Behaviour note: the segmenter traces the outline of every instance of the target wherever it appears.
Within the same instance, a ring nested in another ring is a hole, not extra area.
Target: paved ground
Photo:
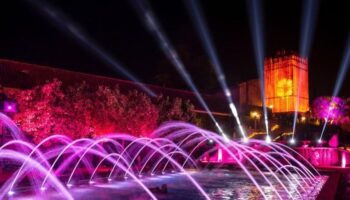
[[[349,200],[350,198],[350,172],[346,173],[342,173],[339,181],[337,193],[336,198],[338,200]]]
[[[344,169],[345,168],[333,167],[326,167],[328,168],[323,168],[319,169],[320,173],[324,175],[328,175],[329,179],[326,183],[323,190],[321,190],[320,194],[317,199],[318,200],[349,200],[350,198],[350,169],[349,167]]]

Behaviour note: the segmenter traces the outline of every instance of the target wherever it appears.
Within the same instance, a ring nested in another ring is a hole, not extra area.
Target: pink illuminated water
[[[290,154],[288,149],[276,144],[253,140],[248,144],[232,141],[228,142],[219,135],[186,123],[172,122],[159,127],[153,134],[151,138],[137,138],[130,135],[115,133],[92,139],[87,138],[76,140],[60,135],[53,135],[35,145],[25,139],[10,141],[0,147],[0,161],[6,162],[7,168],[2,171],[3,176],[8,176],[1,185],[0,192],[0,200],[9,197],[16,199],[27,198],[61,199],[128,199],[223,199],[231,198],[280,199],[304,199],[308,195],[313,200],[325,181],[314,169],[310,169],[310,164],[305,162],[301,163]],[[5,124],[11,127],[13,138],[26,138],[8,118],[4,117]],[[219,170],[207,171],[213,167],[217,168],[228,167],[235,170]],[[159,189],[164,183],[167,187],[167,193]]]

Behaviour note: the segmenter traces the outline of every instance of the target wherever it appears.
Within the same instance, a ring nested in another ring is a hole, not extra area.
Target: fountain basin
[[[190,172],[191,174],[201,185],[208,194],[211,199],[264,199],[254,185],[251,182],[248,177],[239,171],[225,170],[217,169],[212,171],[206,170]],[[76,200],[100,200],[125,199],[134,200],[149,199],[149,196],[132,181],[112,181],[110,183],[103,181],[90,185],[86,184],[73,187],[69,191]],[[168,191],[165,193],[159,192],[161,193],[154,192],[154,193],[158,199],[176,200],[179,199],[184,200],[203,199],[203,196],[198,192],[196,192],[194,186],[185,177],[182,173],[170,174],[172,173],[167,173],[164,175],[150,176],[146,176],[142,180],[145,185],[149,188],[155,188],[163,184],[167,185]],[[325,176],[320,176],[315,184],[308,188],[305,185],[306,192],[302,193],[303,198],[299,198],[294,186],[285,182],[292,195],[297,199],[311,200],[316,199],[319,193],[327,179]],[[277,199],[274,192],[269,185],[261,179],[257,179],[262,188],[269,198],[273,199]],[[60,199],[61,197],[56,196],[54,192],[47,191],[47,192],[42,193],[41,197],[47,199]],[[288,196],[278,184],[273,182],[276,189],[280,192],[283,199],[288,199]],[[19,197],[14,196],[14,199],[33,198],[29,195],[25,196]],[[267,172],[266,176],[270,176]],[[301,191],[299,187],[299,192]]]

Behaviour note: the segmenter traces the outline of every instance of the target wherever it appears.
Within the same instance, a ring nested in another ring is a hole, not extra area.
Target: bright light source
[[[142,178],[142,175],[140,174],[137,176],[140,178]]]
[[[90,179],[89,184],[94,184],[95,182],[91,180]]]
[[[9,197],[10,196],[11,196],[15,194],[15,192],[11,190],[8,192]]]
[[[71,189],[72,185],[71,183],[67,183],[66,185],[69,189],[70,187]]]
[[[242,139],[243,143],[248,143],[248,141],[249,141],[247,137],[245,137]]]
[[[16,108],[17,106],[15,102],[9,101],[4,101],[4,106],[3,104],[4,108],[3,106],[4,110],[3,111],[7,113],[13,113],[17,112],[17,108]]]
[[[271,143],[271,139],[270,135],[267,135],[265,139],[266,143]]]
[[[344,168],[346,167],[346,158],[344,153],[342,156],[341,167]]]
[[[231,95],[231,93],[229,89],[225,89],[225,95],[228,97],[232,96]]]
[[[289,144],[295,144],[295,142],[296,142],[294,138],[291,138],[289,142],[291,143]]]
[[[250,117],[254,119],[260,119],[261,115],[260,113],[256,111],[252,111],[250,114]]]
[[[306,117],[304,116],[302,116],[301,119],[302,122],[305,122],[306,121]]]
[[[223,156],[222,149],[219,148],[218,151],[218,155],[217,160],[218,162],[222,162]]]
[[[111,182],[113,180],[110,178],[108,178],[108,182]]]
[[[214,142],[214,140],[212,139],[210,139],[208,140],[209,144],[213,144]]]
[[[322,143],[322,139],[318,139],[317,142],[317,143],[321,144]]]
[[[45,191],[46,189],[43,185],[40,189],[41,191]]]

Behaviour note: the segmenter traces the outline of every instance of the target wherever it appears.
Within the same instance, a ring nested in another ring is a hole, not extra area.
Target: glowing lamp
[[[344,168],[346,167],[346,158],[344,153],[342,154],[341,167]]]
[[[291,138],[290,140],[290,144],[295,144],[295,142],[296,142],[294,138]]]
[[[317,143],[321,144],[322,143],[322,139],[318,139],[317,142]]]
[[[248,141],[249,141],[247,137],[245,137],[242,139],[243,143],[248,143]]]
[[[261,115],[258,113],[258,112],[254,111],[250,113],[250,117],[254,119],[259,119]]]
[[[232,96],[231,95],[231,93],[229,89],[225,89],[225,95],[228,97]]]
[[[110,178],[108,178],[108,182],[111,182],[113,180]]]
[[[8,192],[9,197],[10,196],[11,196],[15,194],[15,192],[11,190]]]
[[[45,191],[46,189],[46,188],[42,186],[40,189],[41,191]]]
[[[4,101],[3,107],[4,105],[3,109],[5,113],[16,113],[17,111],[17,104],[15,102],[11,101]]]
[[[69,189],[70,188],[73,186],[71,183],[67,183],[66,185]]]
[[[222,149],[218,149],[218,157],[217,161],[220,162],[222,162],[223,156]]]
[[[271,143],[271,139],[270,135],[267,135],[265,139],[266,143]]]
[[[302,116],[301,119],[302,122],[305,122],[306,121],[306,117],[304,116]]]

